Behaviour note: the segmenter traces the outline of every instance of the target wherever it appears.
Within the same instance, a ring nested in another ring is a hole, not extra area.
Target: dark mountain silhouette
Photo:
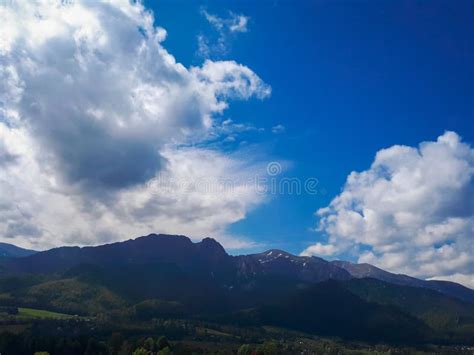
[[[264,253],[240,256],[230,256],[218,242],[211,238],[206,238],[195,244],[188,238],[184,236],[158,235],[152,234],[147,236],[127,241],[93,247],[61,247],[38,253],[22,259],[8,261],[4,263],[4,273],[51,273],[64,272],[73,267],[83,264],[106,266],[133,264],[162,263],[176,264],[182,270],[204,275],[228,283],[272,275],[277,277],[294,279],[299,281],[316,282],[332,279],[345,280],[352,278],[348,272],[322,259],[314,257],[298,257],[279,250],[271,250]]]
[[[188,238],[184,236],[157,235],[152,234],[148,236],[126,241],[92,247],[61,247],[38,253],[25,258],[14,260],[9,260],[4,263],[5,271],[10,272],[39,273],[46,273],[63,272],[75,266],[82,264],[101,265],[132,264],[143,264],[155,262],[176,264],[185,270],[204,271],[222,270],[231,259],[219,243],[209,238],[204,239],[201,243],[194,243]]]
[[[0,243],[0,258],[10,258],[23,257],[31,255],[37,253],[36,251],[22,248],[16,246],[12,244],[4,243]]]
[[[150,234],[146,236],[121,242],[92,247],[61,247],[29,255],[19,259],[4,260],[2,267],[3,273],[23,273],[42,274],[64,272],[79,265],[86,264],[104,266],[156,263],[174,264],[182,270],[204,278],[213,279],[226,286],[255,284],[256,280],[276,278],[294,282],[308,282],[313,283],[328,280],[347,280],[353,278],[372,278],[399,285],[427,288],[474,304],[474,291],[456,283],[443,281],[429,281],[417,279],[406,275],[393,274],[368,264],[355,264],[343,261],[329,262],[321,258],[296,256],[281,250],[272,249],[262,253],[237,256],[230,256],[218,242],[211,238],[206,238],[195,244],[187,237],[183,236]]]

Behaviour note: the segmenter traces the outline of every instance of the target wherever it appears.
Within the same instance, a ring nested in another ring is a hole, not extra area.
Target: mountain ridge
[[[372,278],[394,284],[405,286],[409,286],[425,288],[443,293],[447,295],[454,296],[468,302],[474,303],[473,290],[463,285],[454,282],[439,280],[426,280],[420,279],[403,274],[397,274],[389,272],[370,264],[366,263],[357,264],[346,261],[337,260],[332,262],[332,263],[344,269],[350,273],[353,278]]]
[[[3,260],[1,274],[20,272],[37,274],[41,273],[64,272],[73,267],[83,264],[97,264],[102,265],[156,262],[177,264],[186,270],[193,269],[204,274],[211,273],[225,283],[232,283],[237,278],[249,278],[268,275],[291,278],[304,282],[319,282],[329,280],[348,280],[352,278],[373,278],[393,284],[427,288],[474,304],[474,291],[462,285],[449,281],[422,280],[406,275],[391,273],[370,264],[356,264],[345,261],[329,261],[313,256],[297,256],[280,249],[270,249],[261,253],[233,256],[228,254],[221,244],[213,238],[206,237],[199,242],[193,242],[190,238],[182,235],[157,234],[153,233],[146,236],[141,236],[134,239],[95,246],[71,246],[59,247],[18,258]]]
[[[17,246],[13,244],[9,243],[0,242],[0,257],[4,258],[17,257],[22,257],[31,255],[37,253],[37,251],[23,248]]]

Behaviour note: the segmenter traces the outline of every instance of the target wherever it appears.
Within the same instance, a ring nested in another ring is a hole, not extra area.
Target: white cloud
[[[244,33],[248,31],[248,23],[250,18],[241,14],[237,14],[229,11],[229,16],[224,18],[210,13],[204,9],[200,12],[206,20],[214,29],[217,33],[215,40],[210,39],[202,34],[198,35],[198,54],[204,58],[208,58],[213,55],[217,55],[219,56],[227,54],[229,51],[230,46],[233,39],[238,33]]]
[[[305,253],[318,254],[333,247],[336,255],[343,253],[359,253],[359,262],[368,262],[395,272],[405,273],[424,278],[455,279],[462,280],[466,285],[474,286],[474,150],[454,132],[447,132],[433,142],[422,142],[418,148],[403,146],[395,146],[379,151],[370,169],[359,173],[353,172],[349,175],[343,190],[327,207],[319,210],[317,214],[320,218],[318,230],[327,235],[328,241],[325,245],[319,243],[307,249]]]
[[[47,247],[61,244],[94,244],[124,239],[153,232],[161,232],[199,237],[212,235],[231,248],[252,246],[252,242],[226,235],[225,228],[230,224],[244,218],[249,210],[263,201],[265,196],[256,191],[253,182],[255,177],[264,173],[264,167],[256,163],[246,163],[237,157],[225,156],[219,152],[203,149],[169,149],[162,152],[167,161],[167,166],[148,182],[117,191],[106,201],[90,198],[65,186],[58,185],[54,174],[43,170],[35,156],[35,142],[18,130],[8,130],[4,125],[0,125],[0,137],[13,147],[12,141],[18,146],[13,150],[20,158],[18,164],[10,164],[4,171],[0,180],[0,235],[26,246]]]
[[[314,255],[327,256],[331,256],[335,254],[337,250],[337,249],[334,245],[328,244],[323,244],[319,242],[315,244],[310,246],[304,250],[301,254],[301,256],[310,256]]]
[[[248,26],[249,17],[245,16],[241,14],[236,14],[232,12],[229,12],[229,17],[225,18],[220,17],[214,14],[212,14],[205,10],[202,10],[202,14],[206,19],[215,29],[219,31],[240,32],[248,32],[247,24]]]
[[[286,129],[286,127],[281,124],[280,124],[273,126],[271,130],[273,132],[271,133],[277,134],[284,133]]]
[[[229,28],[231,32],[246,32],[248,31],[247,27],[249,19],[249,17],[240,14],[240,15],[235,14],[231,13],[231,16],[232,22]]]
[[[91,2],[87,1],[58,2],[8,2],[0,5],[0,134],[0,235],[26,246],[44,247],[61,244],[91,243],[126,238],[142,233],[167,231],[203,235],[223,232],[228,224],[244,218],[246,211],[262,199],[243,188],[239,192],[188,194],[180,190],[166,196],[149,190],[151,181],[162,173],[173,179],[191,179],[189,172],[199,168],[200,173],[212,177],[234,173],[235,165],[242,174],[252,176],[255,172],[255,166],[241,166],[240,160],[225,158],[221,153],[203,149],[181,149],[177,146],[205,140],[211,132],[215,117],[223,113],[233,99],[266,98],[271,89],[250,69],[233,61],[207,61],[200,67],[185,68],[162,46],[167,31],[153,24],[153,16],[139,3],[133,4],[128,1]],[[148,215],[144,207],[149,205],[156,215]]]

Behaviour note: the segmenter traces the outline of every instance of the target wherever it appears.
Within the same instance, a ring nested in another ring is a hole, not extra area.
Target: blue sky
[[[226,19],[230,11],[250,17],[248,31],[229,38],[229,53],[213,53],[211,59],[232,59],[248,66],[272,87],[272,96],[266,100],[235,103],[224,115],[238,122],[249,122],[266,129],[266,133],[252,137],[255,144],[275,160],[292,161],[291,168],[286,171],[287,176],[317,177],[322,192],[315,196],[274,196],[271,202],[258,207],[243,220],[229,227],[232,232],[245,235],[270,247],[282,248],[297,253],[320,236],[312,230],[317,220],[313,213],[319,208],[325,206],[339,193],[349,172],[367,170],[378,150],[397,144],[415,146],[422,141],[433,140],[447,130],[456,131],[467,143],[474,141],[474,40],[472,24],[474,4],[470,1],[300,1],[296,3],[289,1],[151,1],[146,3],[154,12],[158,23],[168,30],[166,46],[180,62],[190,65],[200,65],[204,59],[197,54],[197,35],[202,34],[211,38],[217,34],[202,14],[202,9]],[[274,135],[269,132],[271,127],[280,123],[287,128],[283,134]]]

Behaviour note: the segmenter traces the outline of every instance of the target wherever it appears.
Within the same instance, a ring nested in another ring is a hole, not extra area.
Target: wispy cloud
[[[286,131],[286,127],[284,125],[280,124],[273,126],[271,130],[272,132],[272,133],[276,134],[280,134],[285,132]]]
[[[225,18],[212,14],[207,11],[203,9],[202,14],[206,19],[216,30],[224,32],[224,31],[233,32],[248,32],[247,24],[248,26],[249,17],[245,16],[241,14],[236,14],[232,12],[229,12],[229,16]]]
[[[220,17],[211,13],[204,9],[200,10],[202,15],[216,32],[218,36],[207,36],[202,33],[198,35],[198,54],[204,58],[208,58],[215,55],[220,56],[227,54],[230,51],[231,43],[237,34],[248,32],[248,25],[250,18],[244,15],[231,12],[229,12],[227,17]]]

